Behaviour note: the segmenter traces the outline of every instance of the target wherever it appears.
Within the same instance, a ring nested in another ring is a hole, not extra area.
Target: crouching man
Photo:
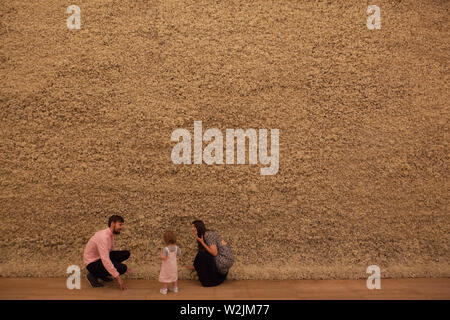
[[[83,262],[88,272],[87,278],[92,287],[101,287],[104,285],[97,280],[100,279],[107,282],[114,280],[110,276],[116,279],[121,289],[123,290],[127,289],[120,275],[127,272],[127,266],[121,262],[128,260],[130,253],[128,250],[116,251],[114,245],[114,235],[119,235],[123,227],[124,220],[121,216],[113,215],[108,219],[108,228],[96,232],[89,240],[85,248],[83,256]]]

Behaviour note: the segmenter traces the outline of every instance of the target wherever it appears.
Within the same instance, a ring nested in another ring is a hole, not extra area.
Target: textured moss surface
[[[0,276],[62,276],[70,264],[81,264],[84,245],[95,231],[105,227],[107,218],[114,212],[125,216],[126,228],[115,244],[132,252],[129,263],[135,277],[156,278],[159,271],[158,253],[164,229],[176,229],[183,254],[179,265],[190,264],[196,250],[189,223],[198,217],[228,240],[237,259],[229,277],[237,279],[336,278],[365,278],[367,265],[380,265],[383,277],[450,276],[449,241],[449,142],[448,137],[449,63],[448,1],[215,1],[211,0],[117,1],[12,1],[0,1],[0,116],[0,249]],[[206,128],[280,128],[280,171],[274,176],[261,176],[258,165],[205,165],[175,166],[171,160],[171,132],[177,128],[193,129],[193,120],[201,120]],[[65,8],[74,3],[81,7],[82,30],[67,31]],[[369,3],[381,6],[382,30],[369,31],[366,26],[366,10]],[[189,278],[189,273],[182,270],[180,278]]]

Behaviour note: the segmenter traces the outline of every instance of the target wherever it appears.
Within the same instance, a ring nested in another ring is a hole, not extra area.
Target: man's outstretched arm
[[[112,277],[117,279],[119,285],[122,290],[126,289],[126,287],[123,281],[120,277],[120,275],[110,259],[110,253],[106,241],[98,241],[97,245],[101,260],[106,270],[110,273]]]

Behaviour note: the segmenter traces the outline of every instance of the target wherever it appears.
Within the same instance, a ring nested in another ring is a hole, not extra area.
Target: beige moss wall
[[[190,221],[200,217],[230,243],[237,260],[229,276],[235,279],[333,278],[365,278],[367,265],[380,265],[383,277],[450,276],[448,195],[449,161],[448,137],[449,63],[448,1],[215,1],[209,0],[165,1],[26,1],[1,1],[0,6],[0,107],[0,217],[0,276],[63,276],[70,264],[82,265],[82,251],[92,233],[106,226],[107,217],[116,212],[126,219],[126,229],[116,241],[117,247],[131,249],[129,264],[135,277],[155,279],[159,271],[158,253],[164,229],[176,229],[183,254],[179,265],[192,263],[196,244],[190,232]],[[280,171],[274,176],[261,176],[258,165],[175,166],[171,160],[171,132],[177,128],[193,129],[194,120],[202,120],[205,128],[276,128],[280,130]],[[382,30],[369,31],[366,27],[366,10],[369,3],[381,6]],[[66,25],[66,7],[72,4],[81,6],[82,30],[68,31]],[[189,273],[181,271],[180,278],[190,278]]]

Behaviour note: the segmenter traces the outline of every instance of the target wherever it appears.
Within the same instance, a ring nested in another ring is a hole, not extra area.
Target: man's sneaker
[[[108,276],[107,276],[103,277],[100,277],[101,280],[105,282],[110,282],[114,280],[110,277]]]
[[[101,287],[105,286],[101,283],[99,283],[97,279],[93,274],[89,273],[88,273],[86,277],[92,287]]]
[[[166,293],[167,295],[167,288],[161,288],[160,291],[160,293],[165,295]]]
[[[175,286],[171,288],[168,290],[175,293],[179,292],[178,291],[178,287]]]

